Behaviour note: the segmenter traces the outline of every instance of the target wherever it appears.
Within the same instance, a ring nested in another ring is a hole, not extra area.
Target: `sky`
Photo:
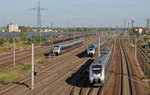
[[[150,0],[40,0],[40,8],[44,8],[49,10],[42,10],[41,13],[41,25],[44,27],[50,27],[50,24],[53,23],[54,27],[106,27],[124,27],[124,21],[126,22],[125,27],[127,27],[129,22],[130,28],[131,26],[131,20],[135,20],[134,26],[146,26],[146,19],[150,18]],[[3,27],[10,23],[15,23],[19,25],[20,26],[27,26],[36,27],[37,25],[37,11],[35,10],[29,10],[32,8],[36,8],[38,4],[38,0],[0,0],[0,27]]]

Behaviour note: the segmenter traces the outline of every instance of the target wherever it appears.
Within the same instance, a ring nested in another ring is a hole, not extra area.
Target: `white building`
[[[142,28],[139,28],[139,34],[142,34],[143,30]]]
[[[18,26],[19,25],[15,24],[10,23],[7,27],[9,32],[19,32]]]

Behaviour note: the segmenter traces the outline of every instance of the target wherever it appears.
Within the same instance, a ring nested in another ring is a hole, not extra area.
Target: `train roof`
[[[83,39],[77,39],[75,40],[69,41],[62,43],[57,44],[54,46],[58,46],[61,47],[65,46],[69,44],[72,44],[77,43],[83,41]]]
[[[88,48],[93,47],[97,47],[97,42],[95,42],[95,43],[88,46]],[[107,40],[102,40],[100,44],[100,45],[104,45],[102,44],[106,43]]]
[[[91,65],[104,65],[106,60],[109,55],[111,51],[111,49],[109,48],[105,48],[104,50],[99,57],[98,57],[93,61]]]
[[[97,46],[97,41],[96,43],[89,45],[89,48],[92,48]]]

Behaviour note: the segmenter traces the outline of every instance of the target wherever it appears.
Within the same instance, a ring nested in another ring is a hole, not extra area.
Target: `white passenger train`
[[[58,44],[53,47],[52,52],[54,55],[58,55],[64,53],[73,49],[81,46],[82,45],[84,40],[82,39],[78,39],[74,40],[62,43]]]
[[[95,43],[90,45],[87,50],[87,55],[90,56],[94,56],[96,53],[98,49],[98,43],[97,42]],[[106,44],[107,40],[102,40],[100,44],[101,48],[102,47]]]
[[[89,69],[89,77],[90,83],[94,86],[101,86],[105,83],[107,72],[108,74],[108,69],[110,64],[108,63],[110,63],[109,60],[112,54],[112,50],[109,48],[105,48],[104,50],[99,57],[92,62]]]

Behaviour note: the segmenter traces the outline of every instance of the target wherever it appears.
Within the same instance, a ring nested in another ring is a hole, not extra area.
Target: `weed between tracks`
[[[23,76],[28,74],[31,68],[31,67],[30,63],[18,63],[20,64],[16,65],[16,67],[11,66],[4,68],[1,70],[0,71],[0,87],[1,87],[18,79],[19,78],[23,77]],[[36,67],[38,67],[42,65],[41,62],[42,64],[41,58],[39,61],[38,59],[35,63]]]
[[[0,52],[4,52],[9,51],[5,48],[0,47]]]
[[[15,67],[16,68],[12,67],[8,67],[3,69],[0,73],[0,87],[5,85],[9,83],[14,81],[25,74],[26,74],[29,69],[30,66],[28,65],[30,64],[26,65],[21,64]]]
[[[4,73],[0,73],[0,83],[2,84],[6,84],[16,79],[17,77],[18,79],[19,73],[20,72],[2,72]]]
[[[28,71],[31,67],[31,65],[29,64],[26,65],[20,70],[24,71]]]

